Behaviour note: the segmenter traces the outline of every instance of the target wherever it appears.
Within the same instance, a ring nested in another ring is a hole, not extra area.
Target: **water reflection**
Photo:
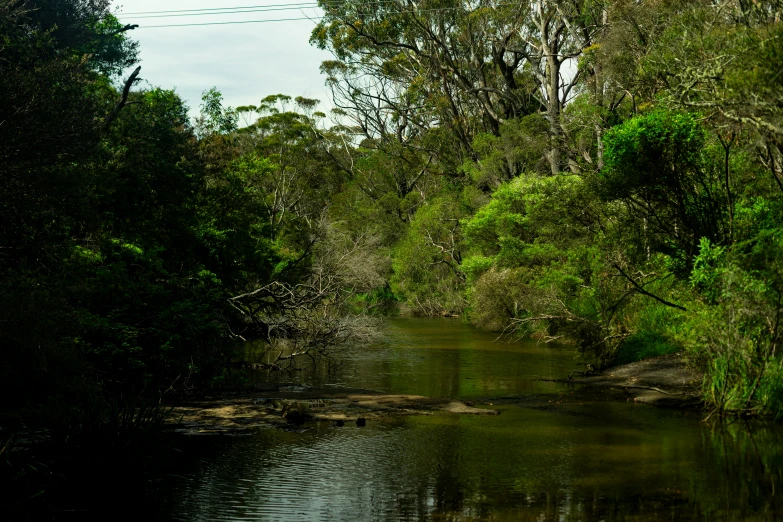
[[[363,427],[335,428],[323,422],[302,433],[268,429],[242,439],[198,439],[190,441],[203,456],[170,483],[172,503],[162,515],[179,520],[532,520],[541,521],[776,520],[782,513],[780,486],[783,469],[783,432],[779,426],[757,426],[750,430],[741,423],[713,427],[701,422],[701,415],[655,409],[627,402],[572,403],[551,408],[504,405],[500,416],[477,417],[442,414],[388,420]],[[421,347],[411,346],[434,329],[432,323],[396,323],[382,357],[370,350],[355,359],[354,369],[339,378],[353,385],[372,385],[387,391],[462,396],[546,391],[529,376],[559,375],[574,364],[572,355],[566,351],[539,352],[540,347],[503,348],[485,342],[488,336],[467,330],[460,323],[443,321],[458,331],[436,335],[443,343]]]
[[[394,393],[418,394],[428,396],[464,398],[526,394],[557,390],[556,385],[535,380],[541,378],[563,377],[579,366],[572,348],[560,345],[540,345],[531,341],[511,343],[496,341],[497,335],[475,329],[457,319],[425,319],[404,318],[387,321],[384,341],[374,346],[352,346],[342,354],[343,366],[334,374],[327,374],[323,365],[315,376],[308,372],[298,375],[281,375],[275,372],[259,372],[261,380],[280,380],[312,385],[337,384]],[[271,362],[260,358],[257,362]]]

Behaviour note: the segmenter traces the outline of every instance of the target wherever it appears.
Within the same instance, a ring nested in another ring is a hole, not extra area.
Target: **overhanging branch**
[[[128,24],[124,26],[123,27],[111,32],[104,35],[103,36],[107,38],[112,37],[125,32],[138,28],[140,26],[137,24]]]
[[[653,294],[646,290],[640,285],[632,278],[616,263],[612,263],[612,266],[618,270],[636,289],[640,293],[654,299],[667,306],[686,311],[688,310],[685,307],[665,300]]]

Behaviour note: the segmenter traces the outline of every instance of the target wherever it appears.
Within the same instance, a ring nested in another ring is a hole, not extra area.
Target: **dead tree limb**
[[[632,278],[616,263],[612,263],[612,266],[618,270],[636,289],[640,293],[654,299],[667,306],[686,311],[688,310],[685,307],[665,300],[653,294],[646,290],[640,285]]]
[[[102,36],[108,38],[109,38],[128,31],[133,30],[139,27],[139,25],[137,24],[127,24],[121,28],[106,34]]]
[[[663,394],[670,395],[679,395],[681,394],[669,392],[657,387],[652,386],[632,385],[620,385],[621,388],[626,389],[641,389],[652,390]]]
[[[672,392],[666,391],[660,388],[652,386],[634,385],[629,385],[610,383],[604,381],[594,382],[589,382],[575,381],[570,377],[566,379],[535,379],[539,382],[551,382],[569,384],[577,384],[584,386],[603,388],[638,389],[652,390],[667,395],[676,396],[683,395],[683,393]]]
[[[139,80],[138,77],[142,66],[138,66],[125,82],[121,98],[104,122],[104,128],[108,128],[118,115],[121,110],[128,104],[128,98],[132,85]]]

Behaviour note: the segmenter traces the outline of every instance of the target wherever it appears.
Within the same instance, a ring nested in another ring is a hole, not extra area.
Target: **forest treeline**
[[[705,372],[704,396],[712,411],[781,414],[783,410],[783,360],[779,356],[783,250],[782,208],[783,4],[776,1],[660,1],[545,0],[534,2],[393,2],[379,6],[350,2],[321,2],[326,14],[310,40],[335,56],[322,66],[339,112],[360,141],[344,170],[351,172],[342,192],[329,209],[330,219],[345,229],[379,236],[391,261],[386,290],[407,312],[425,315],[461,315],[477,326],[502,332],[510,338],[533,334],[542,340],[575,342],[586,359],[601,367],[684,350],[694,366]]]
[[[336,108],[327,116],[314,100],[272,94],[253,106],[226,107],[218,90],[206,90],[196,120],[173,90],[143,87],[133,29],[113,16],[109,0],[0,0],[0,340],[4,354],[0,369],[3,408],[71,434],[110,421],[119,404],[191,394],[240,381],[234,362],[242,342],[258,340],[269,352],[275,369],[328,355],[341,342],[371,338],[374,314],[456,315],[512,338],[527,336],[575,343],[587,360],[602,367],[684,350],[692,364],[705,372],[704,397],[715,411],[780,415],[783,411],[783,358],[778,354],[783,284],[783,6],[777,1],[542,0],[535,2],[321,2],[325,15],[312,33],[311,43],[334,54],[322,67]]]

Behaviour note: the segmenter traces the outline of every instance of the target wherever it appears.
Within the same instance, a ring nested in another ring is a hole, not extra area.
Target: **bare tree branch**
[[[612,266],[618,270],[637,290],[640,293],[656,300],[667,306],[686,311],[688,310],[685,307],[665,300],[653,294],[646,290],[640,285],[632,278],[616,263],[612,263]]]
[[[125,32],[138,28],[140,26],[137,24],[127,24],[121,28],[106,34],[102,36],[106,38],[112,37]]]
[[[139,80],[138,76],[142,66],[138,66],[125,82],[121,98],[115,106],[113,110],[106,119],[104,123],[104,128],[108,128],[118,115],[121,110],[128,104],[128,98],[132,85]]]

